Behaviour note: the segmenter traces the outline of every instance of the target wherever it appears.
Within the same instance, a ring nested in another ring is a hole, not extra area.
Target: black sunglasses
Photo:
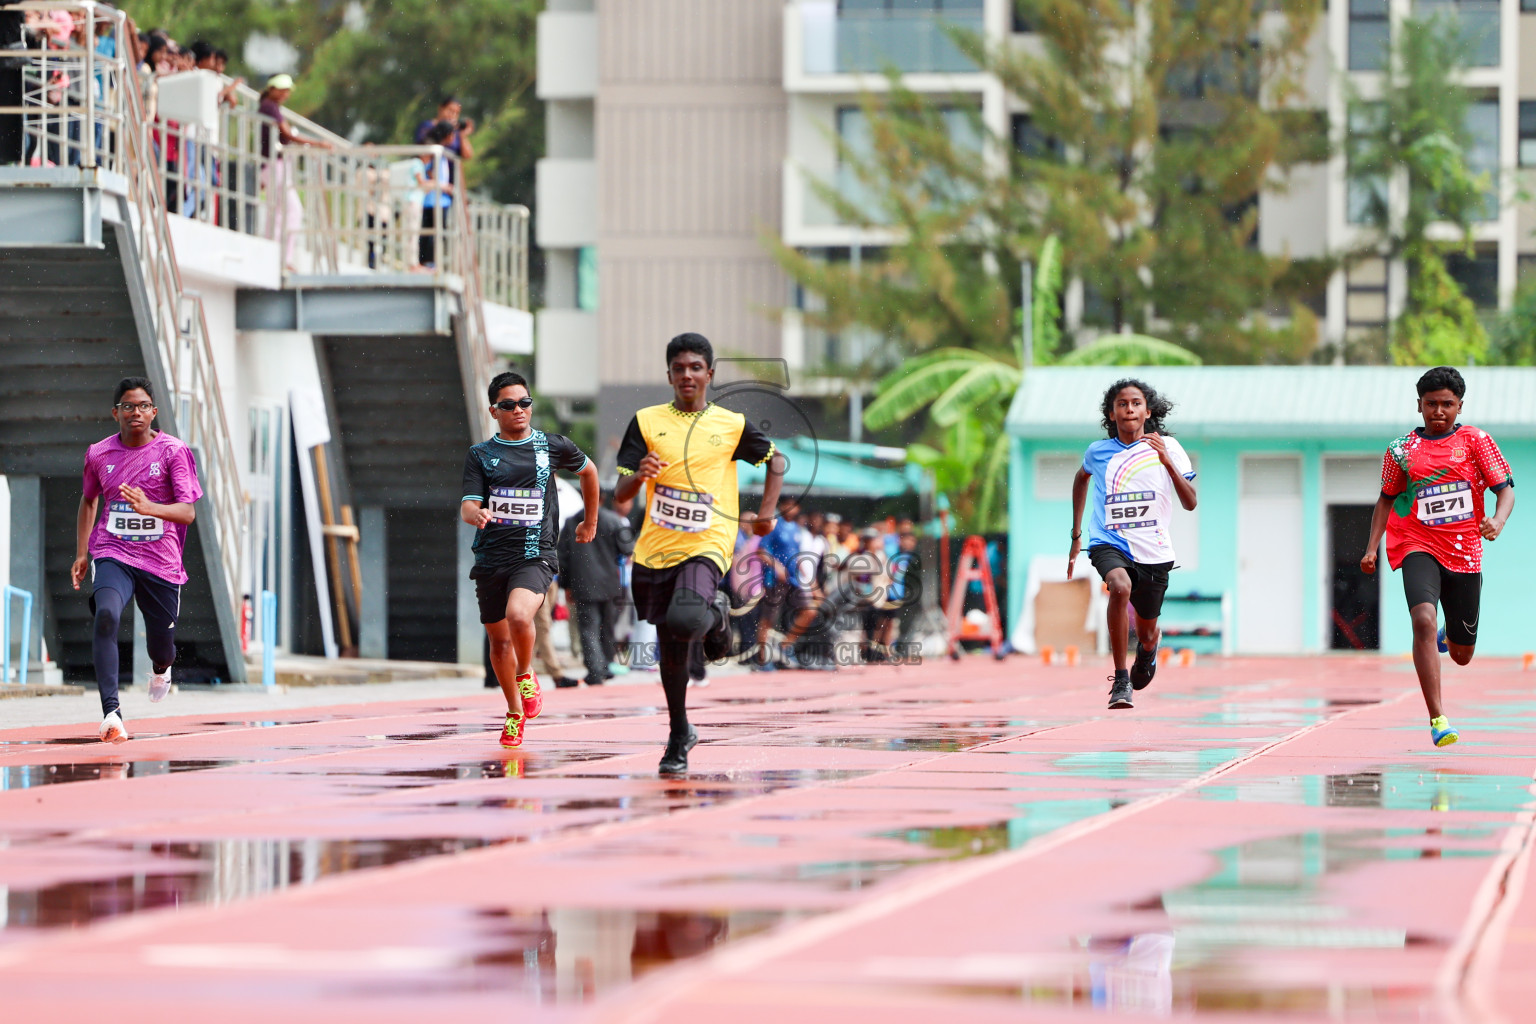
[[[532,397],[526,397],[516,400],[502,400],[495,403],[494,408],[509,412],[515,409],[527,409],[531,407],[533,403]]]

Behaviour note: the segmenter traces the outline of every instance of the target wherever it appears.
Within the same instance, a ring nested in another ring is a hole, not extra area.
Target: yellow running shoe
[[[509,712],[506,717],[504,728],[500,737],[500,744],[506,748],[515,748],[521,746],[523,739],[525,720],[525,715]]]
[[[1457,743],[1459,739],[1459,732],[1449,724],[1447,717],[1442,715],[1431,720],[1431,734],[1433,743],[1437,747],[1445,747]]]
[[[523,712],[528,721],[538,718],[542,710],[542,696],[537,675],[531,672],[517,677],[517,687],[523,703]]]

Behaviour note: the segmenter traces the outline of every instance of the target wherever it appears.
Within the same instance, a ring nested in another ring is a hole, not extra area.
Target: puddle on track
[[[160,863],[123,876],[62,882],[34,889],[9,888],[5,893],[6,915],[0,923],[0,936],[21,929],[78,927],[98,920],[157,909],[211,903],[222,904],[255,897],[298,885],[307,885],[335,875],[519,841],[515,839],[458,837],[399,839],[248,839],[120,845],[89,844],[111,852],[154,856]]]
[[[1288,953],[1303,957],[1320,952],[1442,950],[1448,941],[1380,921],[1380,908],[1350,906],[1346,875],[1367,865],[1388,861],[1433,861],[1443,857],[1488,857],[1498,852],[1500,829],[1362,829],[1298,832],[1213,850],[1216,868],[1200,882],[1167,890],[1140,903],[1112,908],[1126,921],[1125,934],[1063,937],[1057,951],[1029,955],[1010,952],[957,959],[899,957],[869,962],[863,980],[910,987],[908,991],[1160,1015],[1193,1013],[1311,1015],[1330,1019],[1419,1020],[1433,1005],[1433,971],[1421,983],[1384,985],[1307,976],[1307,970],[1326,971],[1315,958],[1276,960]],[[940,847],[966,838],[999,845],[1003,839],[996,825],[978,829],[933,830]],[[1284,971],[1265,969],[1264,964],[1286,963]]]
[[[234,759],[185,759],[181,760],[148,760],[121,762],[86,762],[6,766],[0,767],[0,790],[30,789],[43,786],[78,782],[136,778],[205,770],[246,764],[251,762]]]

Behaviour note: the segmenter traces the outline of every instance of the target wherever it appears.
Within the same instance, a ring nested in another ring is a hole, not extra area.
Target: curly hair
[[[1102,402],[1102,426],[1110,437],[1118,437],[1118,429],[1113,416],[1115,399],[1122,390],[1131,387],[1140,389],[1150,413],[1144,427],[1145,432],[1169,433],[1164,421],[1174,408],[1174,404],[1146,383],[1136,378],[1124,378],[1116,382],[1106,390]]]
[[[1454,368],[1447,366],[1438,366],[1424,373],[1417,382],[1417,391],[1420,398],[1433,390],[1450,390],[1459,399],[1464,399],[1466,386],[1463,376]]]

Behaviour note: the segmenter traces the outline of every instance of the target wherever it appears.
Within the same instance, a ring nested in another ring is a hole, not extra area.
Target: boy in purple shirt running
[[[179,589],[188,579],[183,563],[184,540],[195,517],[194,503],[202,496],[192,452],[183,442],[151,427],[157,413],[149,380],[131,376],[118,383],[112,409],[119,431],[90,447],[85,458],[83,492],[77,516],[77,554],[70,573],[76,591],[89,574],[93,586],[90,601],[94,617],[93,658],[104,718],[99,731],[101,740],[119,743],[129,739],[118,698],[119,668],[118,632],[124,609],[135,599],[144,617],[152,669],[148,685],[150,701],[158,702],[168,694],[175,655],[174,628],[179,609]]]

